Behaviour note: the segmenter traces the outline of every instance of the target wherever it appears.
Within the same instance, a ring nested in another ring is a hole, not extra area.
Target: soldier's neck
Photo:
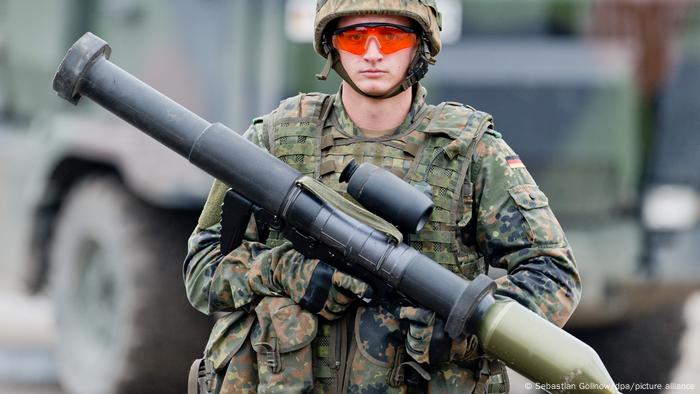
[[[342,93],[341,96],[344,108],[350,118],[357,127],[361,129],[366,137],[378,137],[391,134],[394,130],[402,124],[410,109],[412,102],[412,89],[408,89],[393,97],[385,99],[376,99],[364,96],[358,93],[343,81]]]

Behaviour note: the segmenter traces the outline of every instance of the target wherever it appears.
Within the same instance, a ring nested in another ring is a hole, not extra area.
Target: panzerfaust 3
[[[110,47],[97,36],[87,32],[69,49],[54,78],[53,87],[60,96],[75,104],[84,95],[186,158],[193,164],[229,186],[241,207],[247,207],[245,222],[253,211],[257,220],[278,230],[301,252],[312,258],[319,258],[373,286],[376,297],[401,297],[433,311],[445,321],[445,330],[453,339],[470,332],[477,334],[484,352],[503,361],[514,370],[556,392],[617,393],[616,387],[597,354],[587,345],[515,302],[494,297],[495,282],[483,275],[469,282],[401,242],[401,231],[413,232],[421,227],[432,206],[419,197],[408,206],[382,211],[376,208],[387,206],[374,200],[402,194],[394,191],[356,196],[366,207],[394,222],[400,231],[386,221],[359,207],[348,208],[337,195],[315,180],[305,177],[222,124],[210,123],[171,100],[109,61]],[[349,183],[348,190],[363,193],[372,182],[379,183],[385,188],[407,188],[399,180],[375,167],[362,165],[349,168],[342,174]],[[231,247],[235,247],[241,235],[233,233]]]

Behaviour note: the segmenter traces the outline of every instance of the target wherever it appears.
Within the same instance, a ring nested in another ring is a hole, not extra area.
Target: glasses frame
[[[328,48],[329,52],[334,46],[334,44],[328,44],[334,41],[334,38],[338,35],[344,32],[360,28],[367,28],[388,27],[395,28],[404,33],[414,34],[416,37],[416,41],[420,41],[422,38],[419,34],[420,30],[407,26],[384,22],[370,22],[364,23],[356,24],[336,29],[328,35],[324,35],[323,42],[324,47]]]
[[[417,35],[417,30],[413,28],[407,26],[389,23],[377,22],[373,22],[371,23],[362,23],[348,26],[334,30],[332,33],[333,36],[341,33],[347,31],[358,28],[365,27],[369,28],[378,27],[391,27],[396,28],[403,31],[403,32],[412,33]]]

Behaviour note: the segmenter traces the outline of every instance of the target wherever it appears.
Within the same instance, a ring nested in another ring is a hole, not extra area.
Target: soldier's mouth
[[[363,70],[359,72],[364,76],[369,77],[380,77],[386,74],[387,72],[382,70],[376,69],[366,69],[368,70]]]

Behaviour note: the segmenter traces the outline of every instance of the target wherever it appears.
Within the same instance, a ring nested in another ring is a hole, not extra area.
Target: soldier
[[[317,0],[314,49],[327,60],[320,77],[324,80],[332,67],[343,79],[337,95],[305,93],[285,100],[271,113],[255,120],[244,136],[302,173],[313,176],[345,196],[345,189],[338,176],[349,159],[380,165],[433,196],[435,208],[426,227],[410,238],[410,245],[467,280],[487,271],[488,265],[508,270],[498,281],[497,296],[511,298],[562,327],[580,300],[580,282],[571,249],[544,196],[517,156],[494,129],[491,115],[457,103],[426,104],[426,89],[418,83],[440,50],[440,17],[434,0]],[[410,306],[358,302],[369,294],[367,285],[319,261],[302,256],[274,231],[264,240],[251,220],[242,246],[224,256],[221,252],[221,206],[227,186],[216,180],[191,238],[184,269],[187,294],[193,306],[205,314],[224,312],[217,321],[207,345],[198,380],[200,393],[256,392],[408,392],[460,393],[508,392],[508,383],[503,364],[481,353],[476,335],[449,340],[432,312]]]

